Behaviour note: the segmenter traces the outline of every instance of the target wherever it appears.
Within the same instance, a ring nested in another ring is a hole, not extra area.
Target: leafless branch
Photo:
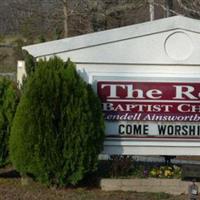
[[[196,0],[192,1],[189,1],[189,3],[190,7],[186,6],[189,4],[184,4],[182,0],[178,0],[176,1],[180,4],[178,5],[184,9],[184,10],[189,12],[192,13],[200,15],[200,2],[198,1],[194,1]]]

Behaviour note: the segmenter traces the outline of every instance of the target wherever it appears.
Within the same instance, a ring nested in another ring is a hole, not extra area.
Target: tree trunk
[[[64,19],[63,23],[64,27],[64,37],[68,37],[68,11],[67,0],[63,0],[63,9]]]
[[[153,21],[155,18],[154,3],[154,0],[149,0],[149,11],[150,21]]]
[[[165,17],[169,17],[172,16],[172,12],[171,11],[173,8],[173,0],[165,0],[165,6],[166,8]]]

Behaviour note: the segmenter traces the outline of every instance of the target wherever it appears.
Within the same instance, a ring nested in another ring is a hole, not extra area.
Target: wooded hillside
[[[72,36],[109,29],[147,21],[151,19],[156,19],[179,14],[195,18],[199,18],[200,14],[200,0],[189,1],[185,0],[0,0],[0,7],[0,71],[10,71],[10,68],[12,72],[16,65],[16,60],[21,58],[20,47],[24,45],[47,41]]]
[[[181,14],[194,17],[199,17],[200,0],[191,1],[179,0],[72,0],[1,0],[0,5],[0,35],[11,34],[17,34],[25,36],[29,35],[34,36],[45,35],[45,37],[55,37],[56,35],[62,37],[64,36],[64,23],[66,23],[68,27],[68,36],[69,36],[118,27],[141,22],[148,21],[150,17],[149,4],[153,1],[155,15],[155,19],[166,17],[166,8],[169,6],[173,15]]]

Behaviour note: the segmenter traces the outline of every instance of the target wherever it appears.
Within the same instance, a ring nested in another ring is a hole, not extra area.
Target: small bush
[[[117,177],[126,176],[130,175],[130,173],[133,168],[133,164],[134,160],[133,160],[132,156],[126,155],[112,155],[111,158],[111,168],[110,173],[111,171],[111,177]]]
[[[148,164],[141,163],[143,164],[139,163],[135,163],[134,168],[131,172],[130,176],[133,177],[141,178],[145,178],[149,177],[149,173],[150,167]]]
[[[19,94],[17,88],[15,84],[9,80],[4,78],[0,78],[0,166],[2,166],[6,164],[7,161],[8,163],[8,141],[10,133],[11,127],[15,113],[17,105],[19,98]]]
[[[23,175],[31,174],[38,180],[47,184],[54,184],[60,186],[71,184],[75,185],[85,177],[90,172],[96,169],[98,154],[102,151],[104,138],[104,121],[102,115],[100,101],[94,93],[91,87],[82,80],[77,73],[73,64],[69,61],[65,63],[57,57],[48,61],[41,61],[37,64],[35,72],[29,76],[23,89],[23,93],[16,114],[11,132],[10,143],[10,156],[13,163],[17,170]]]

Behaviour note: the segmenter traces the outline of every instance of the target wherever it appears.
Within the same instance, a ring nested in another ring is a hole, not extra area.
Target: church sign
[[[102,105],[102,110],[105,121],[105,136],[103,154],[116,155],[183,155],[185,156],[196,155],[200,156],[200,43],[200,21],[182,16],[174,16],[172,17],[118,28],[59,40],[26,46],[22,48],[27,51],[38,60],[43,59],[48,59],[55,55],[66,61],[69,59],[76,63],[76,67],[77,71],[84,80],[89,83],[100,98]],[[17,72],[18,82],[22,84],[26,66],[19,62]]]
[[[184,138],[182,139],[200,138],[200,125],[194,122],[200,122],[200,83],[190,82],[150,82],[128,81],[99,81],[97,84],[97,92],[102,102],[102,106],[104,117],[107,122],[107,137],[123,138],[162,138]]]
[[[182,83],[176,82],[171,83],[163,82],[98,82],[98,94],[102,102],[104,115],[106,120],[141,121],[190,121],[200,122],[200,83]]]

